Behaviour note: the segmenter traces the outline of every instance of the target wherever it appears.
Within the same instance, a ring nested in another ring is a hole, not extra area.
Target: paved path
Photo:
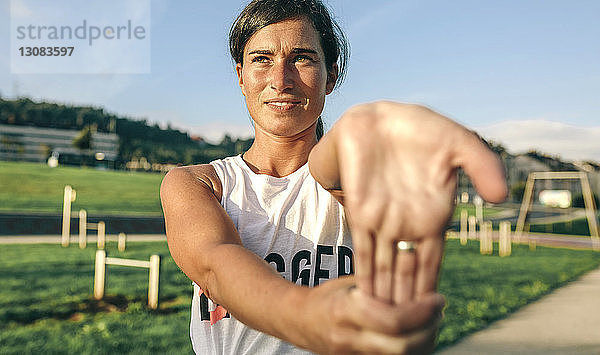
[[[529,244],[529,241],[534,241],[536,246],[541,246],[565,248],[578,249],[595,249],[600,251],[600,240],[589,236],[556,234],[546,233],[526,233],[520,238],[519,238],[513,234],[512,244]],[[447,239],[459,239],[460,235],[458,232],[453,231],[449,231],[446,236]],[[499,240],[499,231],[492,231],[492,238],[495,242]]]
[[[600,268],[586,274],[578,280],[567,285],[546,296],[540,300],[525,307],[505,319],[494,323],[489,327],[466,338],[454,346],[437,353],[441,355],[500,354],[571,354],[575,355],[584,354],[600,354]]]
[[[0,244],[20,244],[43,243],[61,243],[61,235],[24,235],[22,236],[0,236]],[[166,241],[166,236],[161,234],[127,234],[127,242],[144,241]],[[95,235],[90,235],[87,239],[87,243],[96,243],[97,239]],[[117,241],[117,235],[106,235],[107,241]],[[77,235],[70,237],[70,243],[78,244],[78,238]]]

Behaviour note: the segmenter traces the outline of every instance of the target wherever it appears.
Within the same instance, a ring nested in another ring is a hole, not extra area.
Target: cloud
[[[564,159],[571,160],[587,160],[600,161],[600,126],[586,127],[539,119],[541,120],[514,120],[501,122],[490,125],[474,128],[477,132],[487,139],[503,144],[512,153],[523,152],[534,149],[546,153],[559,156]]]

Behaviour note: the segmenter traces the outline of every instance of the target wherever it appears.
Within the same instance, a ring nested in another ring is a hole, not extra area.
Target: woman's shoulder
[[[168,172],[166,176],[163,179],[162,185],[172,185],[176,188],[183,185],[196,184],[200,183],[200,186],[204,187],[214,194],[218,201],[220,200],[222,195],[222,185],[219,177],[213,165],[209,164],[199,164],[195,165],[183,166],[175,168]]]

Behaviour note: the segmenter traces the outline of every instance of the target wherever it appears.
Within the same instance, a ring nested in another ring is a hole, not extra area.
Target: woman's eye
[[[257,56],[252,58],[252,63],[267,63],[269,60],[269,58],[265,56]]]
[[[299,62],[305,62],[310,61],[313,59],[309,56],[305,55],[299,55],[294,58],[294,61]]]

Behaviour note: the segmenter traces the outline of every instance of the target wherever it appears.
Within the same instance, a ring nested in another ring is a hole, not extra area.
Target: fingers
[[[490,150],[486,144],[474,133],[465,129],[459,145],[457,145],[457,159],[456,166],[461,166],[470,178],[479,194],[486,200],[492,202],[501,202],[506,198],[508,191],[506,181],[504,168],[500,160],[496,154]]]
[[[403,251],[397,250],[395,260],[393,286],[393,304],[401,304],[413,300],[414,294],[414,286],[416,266],[417,259],[415,251]],[[396,245],[393,246],[397,249]]]
[[[373,298],[366,295],[356,288],[351,290],[347,297],[338,305],[335,313],[341,323],[345,323],[356,329],[363,328],[385,334],[392,335],[405,334],[422,328],[433,320],[439,314],[445,303],[443,296],[436,293],[431,293],[424,295],[420,301],[407,302],[400,305],[392,305]]]
[[[355,254],[354,254],[356,263],[355,272],[355,278],[357,287],[365,293],[370,296],[374,294],[373,272],[374,266],[374,241],[372,236],[368,231],[357,228],[353,228],[352,238]]]
[[[396,252],[394,244],[383,238],[378,238],[375,244],[375,262],[374,285],[374,296],[385,302],[392,303],[392,289],[393,265],[394,257]]]
[[[434,293],[427,294],[418,302],[410,302],[400,305],[392,305],[369,296],[357,288],[351,288],[352,277],[333,280],[320,286],[324,290],[328,288],[335,290],[345,290],[342,294],[338,294],[331,310],[331,314],[336,325],[328,333],[327,341],[330,353],[348,353],[352,352],[371,353],[421,354],[430,352],[434,345],[435,336],[444,302],[442,295]]]
[[[343,329],[333,332],[331,341],[334,346],[334,352],[339,353],[346,353],[350,351],[370,354],[374,353],[393,354],[424,354],[431,353],[435,346],[435,340],[436,334],[439,324],[439,319],[436,318],[425,327],[402,336],[393,336],[366,329],[361,330]]]
[[[442,236],[436,236],[429,238],[425,238],[420,242],[416,251],[417,263],[416,267],[415,286],[414,294],[417,300],[427,294],[436,290],[439,270],[443,252],[444,240]]]

